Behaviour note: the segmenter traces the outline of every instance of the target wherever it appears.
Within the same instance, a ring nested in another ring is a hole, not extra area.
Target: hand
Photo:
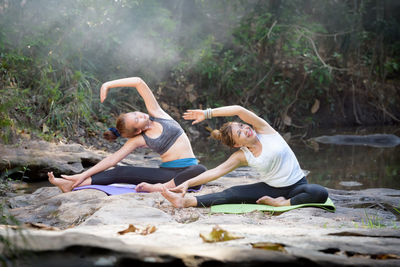
[[[195,120],[191,123],[193,124],[191,125],[196,124],[204,120],[205,118],[204,111],[199,109],[195,109],[197,110],[188,110],[184,113],[183,118],[186,120]]]
[[[185,195],[189,187],[189,186],[188,182],[185,182],[183,183],[178,186],[174,188],[168,189],[173,192],[180,193],[182,194],[182,197]]]
[[[101,103],[103,103],[107,96],[107,95],[109,88],[107,84],[108,83],[103,83],[102,87],[101,85],[100,94],[100,99]]]
[[[68,180],[73,182],[72,187],[72,188],[76,188],[75,187],[80,185],[87,177],[82,175],[83,174],[77,174],[75,175],[61,175],[61,177]]]

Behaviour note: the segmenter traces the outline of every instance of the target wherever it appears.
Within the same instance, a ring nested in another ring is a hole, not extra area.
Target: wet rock
[[[373,134],[369,135],[360,135],[362,136],[354,135],[343,135],[323,136],[312,138],[309,140],[325,144],[348,145],[362,145],[376,147],[394,147],[400,144],[400,137],[392,134]]]
[[[31,141],[18,145],[6,145],[0,144],[0,152],[2,156],[0,163],[0,170],[4,175],[19,179],[23,178],[32,181],[36,181],[47,180],[47,172],[51,171],[57,176],[64,174],[74,174],[79,173],[96,164],[110,154],[103,151],[89,149],[77,144],[56,144],[43,141]],[[160,162],[159,155],[143,149],[138,149],[135,154],[130,155],[120,162],[121,165],[128,165],[141,164],[141,166],[158,166]],[[143,155],[147,153],[148,160],[143,160]]]
[[[341,181],[339,184],[343,186],[349,187],[362,186],[362,184],[358,182],[352,181]]]
[[[30,179],[47,179],[47,172],[52,171],[57,175],[62,174],[72,174],[81,172],[84,170],[84,166],[90,166],[95,164],[105,157],[104,153],[95,153],[84,148],[80,145],[76,144],[71,145],[59,144],[54,144],[42,141],[33,141],[16,146],[4,145],[0,144],[0,152],[2,156],[0,163],[0,170],[3,171],[18,168],[24,168],[24,176],[29,176]]]

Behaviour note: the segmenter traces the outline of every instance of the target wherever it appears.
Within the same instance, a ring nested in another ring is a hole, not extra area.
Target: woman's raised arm
[[[107,82],[102,85],[100,91],[100,99],[102,103],[103,103],[107,96],[107,94],[110,88],[121,87],[135,87],[140,95],[143,99],[145,103],[147,110],[150,115],[157,117],[170,118],[170,116],[161,108],[156,99],[154,95],[148,86],[141,78],[137,77],[133,77],[131,78],[127,78],[110,81]]]
[[[252,125],[257,132],[263,133],[267,133],[275,130],[263,119],[258,116],[252,112],[239,105],[234,105],[230,106],[227,106],[211,109],[210,115],[213,117],[221,117],[238,116],[242,120],[247,123]],[[183,116],[184,119],[189,120],[194,120],[192,124],[198,123],[204,120],[207,114],[207,110],[188,110]]]

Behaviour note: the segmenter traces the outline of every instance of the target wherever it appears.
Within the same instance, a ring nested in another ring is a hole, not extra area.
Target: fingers
[[[169,190],[173,192],[180,192],[183,190],[180,188],[176,187],[174,188],[170,188]]]
[[[103,84],[100,89],[100,100],[102,104],[106,98],[107,94],[107,92],[108,88]]]
[[[168,189],[170,192],[179,193],[180,193],[182,197],[185,196],[186,192],[186,190],[182,188],[177,187]]]
[[[196,118],[195,114],[191,113],[184,113],[183,116],[183,118],[187,120],[194,119]]]
[[[100,99],[101,103],[103,103],[106,98],[106,96],[104,92],[102,91],[101,90]]]
[[[82,183],[82,181],[79,181],[75,182],[72,186],[72,188],[74,188],[78,186]]]

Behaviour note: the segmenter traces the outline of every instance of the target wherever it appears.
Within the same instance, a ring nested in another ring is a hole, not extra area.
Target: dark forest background
[[[101,84],[109,80],[134,76],[142,77],[152,89],[164,109],[180,121],[183,110],[190,108],[202,108],[236,104],[242,105],[262,116],[280,131],[348,126],[399,124],[400,117],[400,0],[254,0],[248,1],[232,0],[52,0],[0,0],[0,132],[2,142],[9,143],[20,135],[34,135],[47,140],[62,138],[72,139],[96,136],[113,123],[119,113],[135,110],[145,110],[139,95],[132,89],[113,89],[104,105],[99,102],[99,91]]]

